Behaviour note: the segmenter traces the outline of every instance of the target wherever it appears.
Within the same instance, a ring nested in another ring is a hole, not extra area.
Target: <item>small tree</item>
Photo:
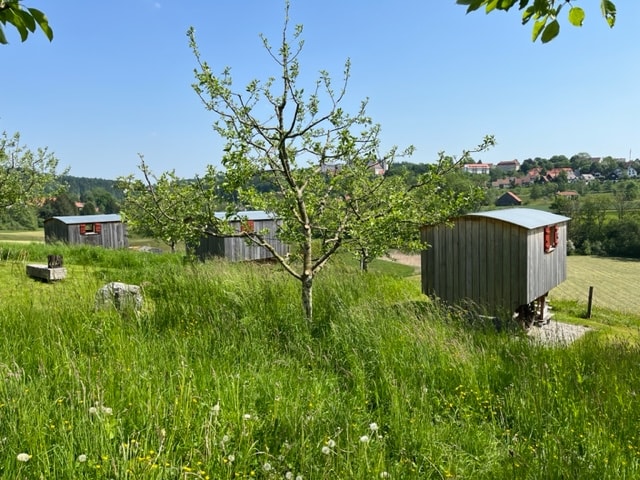
[[[414,198],[404,189],[400,183],[372,174],[373,165],[390,165],[396,158],[412,154],[412,147],[399,152],[395,147],[386,153],[380,154],[380,128],[366,114],[367,101],[363,101],[353,116],[342,108],[350,73],[350,62],[346,61],[342,80],[336,88],[328,73],[323,70],[310,92],[297,85],[300,71],[299,58],[303,46],[301,25],[294,28],[293,39],[298,44],[293,49],[289,39],[288,18],[289,7],[286,3],[285,21],[279,48],[274,50],[265,37],[261,37],[265,48],[277,65],[278,75],[263,82],[254,79],[243,91],[234,91],[229,67],[217,76],[199,53],[193,29],[188,32],[190,44],[198,64],[194,89],[208,110],[217,115],[213,129],[227,141],[222,162],[226,169],[225,188],[234,193],[240,205],[275,213],[282,221],[278,237],[297,247],[291,257],[281,256],[262,233],[247,229],[237,234],[267,249],[289,274],[300,282],[302,302],[306,317],[311,321],[313,312],[312,289],[314,278],[340,248],[345,247],[361,253],[365,263],[393,243],[401,234],[396,228],[406,222],[407,215],[416,211]],[[209,217],[199,221],[209,236],[223,233],[220,223]],[[448,165],[435,165],[423,186],[438,184],[438,177]],[[272,187],[259,194],[255,187],[255,178]]]
[[[24,204],[36,201],[41,202],[46,196],[52,196],[56,195],[58,174],[56,170],[58,165],[58,159],[45,148],[40,148],[35,152],[19,144],[21,136],[17,133],[10,137],[4,131],[0,137],[0,208],[8,208],[17,204]]]
[[[194,197],[194,193],[200,194],[200,190],[195,189],[193,183],[178,178],[174,171],[164,173],[158,177],[153,174],[145,162],[141,154],[139,169],[144,179],[137,179],[132,175],[116,179],[116,187],[124,192],[125,198],[122,208],[122,216],[134,230],[141,234],[162,240],[170,247],[171,252],[175,252],[178,242],[187,240],[193,236],[192,220],[199,215],[198,209],[206,202],[201,198]]]

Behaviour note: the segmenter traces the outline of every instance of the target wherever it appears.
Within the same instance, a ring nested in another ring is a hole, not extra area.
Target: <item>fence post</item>
[[[587,315],[586,317],[591,319],[592,307],[593,293],[594,287],[590,285],[589,290],[588,301]]]

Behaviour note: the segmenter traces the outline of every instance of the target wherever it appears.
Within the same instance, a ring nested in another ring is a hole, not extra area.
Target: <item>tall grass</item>
[[[124,479],[225,478],[534,478],[637,478],[640,474],[638,347],[587,337],[572,346],[549,348],[531,342],[524,336],[471,326],[465,319],[421,297],[416,284],[399,276],[372,272],[367,275],[343,265],[320,274],[315,285],[315,319],[310,325],[303,317],[297,284],[274,266],[214,262],[184,265],[174,257],[125,252],[62,250],[70,273],[65,281],[48,285],[25,278],[23,264],[45,252],[28,250],[25,255],[3,249],[0,274],[4,287],[0,317],[0,478],[120,478]],[[115,280],[144,283],[146,308],[137,315],[94,309],[94,292],[105,282]],[[26,463],[17,459],[19,452],[32,456]]]

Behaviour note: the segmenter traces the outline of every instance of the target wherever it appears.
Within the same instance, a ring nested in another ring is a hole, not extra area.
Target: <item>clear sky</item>
[[[640,157],[640,1],[617,0],[619,20],[611,31],[600,15],[598,1],[580,1],[588,14],[583,28],[572,27],[563,19],[560,36],[549,44],[531,43],[531,25],[521,26],[519,11],[469,14],[453,0],[292,0],[291,23],[304,25],[305,48],[301,61],[303,76],[311,85],[319,69],[326,69],[338,80],[346,57],[352,60],[352,75],[348,92],[348,106],[369,97],[368,113],[382,126],[383,147],[415,145],[414,162],[432,162],[442,150],[454,155],[479,143],[485,134],[495,134],[499,145],[476,158],[487,162],[587,152],[593,156]],[[210,127],[216,117],[206,111],[191,88],[195,63],[186,35],[189,25],[195,28],[202,55],[217,73],[229,65],[239,91],[253,78],[263,79],[278,74],[258,38],[262,32],[276,44],[282,30],[283,0],[128,0],[121,2],[24,0],[24,4],[44,10],[56,35],[50,44],[39,31],[22,44],[12,26],[5,27],[11,45],[1,46],[0,131],[21,132],[23,143],[32,148],[48,146],[72,175],[112,179],[136,172],[140,152],[155,173],[174,169],[179,176],[190,177],[203,172],[205,164],[219,165],[223,142]]]

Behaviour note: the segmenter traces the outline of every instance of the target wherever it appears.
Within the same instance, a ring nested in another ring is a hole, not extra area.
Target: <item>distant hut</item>
[[[69,216],[55,216],[44,221],[45,243],[63,242],[71,244],[101,246],[107,248],[128,248],[128,238],[126,226],[121,220],[120,214],[106,214],[104,215]]]
[[[512,192],[507,192],[502,195],[496,200],[495,205],[503,207],[508,206],[517,206],[522,204],[522,200],[516,195]]]
[[[210,257],[221,257],[233,262],[240,261],[256,261],[273,259],[273,254],[265,248],[257,245],[246,238],[230,236],[202,236],[195,250],[196,256],[203,261]],[[289,249],[288,245],[277,238],[277,232],[281,222],[274,214],[262,211],[242,211],[227,220],[236,232],[241,232],[244,228],[262,233],[267,241],[276,249],[277,253],[284,256],[288,253]],[[223,220],[226,216],[224,212],[216,212],[216,217]]]
[[[488,315],[504,317],[505,313],[517,313],[528,325],[531,321],[543,319],[546,296],[550,290],[565,280],[567,275],[566,254],[567,224],[570,218],[543,211],[525,208],[512,208],[471,214],[452,219],[453,228],[447,225],[423,226],[421,232],[422,238],[430,247],[422,252],[422,293],[436,296],[449,303],[454,304],[469,302]]]

